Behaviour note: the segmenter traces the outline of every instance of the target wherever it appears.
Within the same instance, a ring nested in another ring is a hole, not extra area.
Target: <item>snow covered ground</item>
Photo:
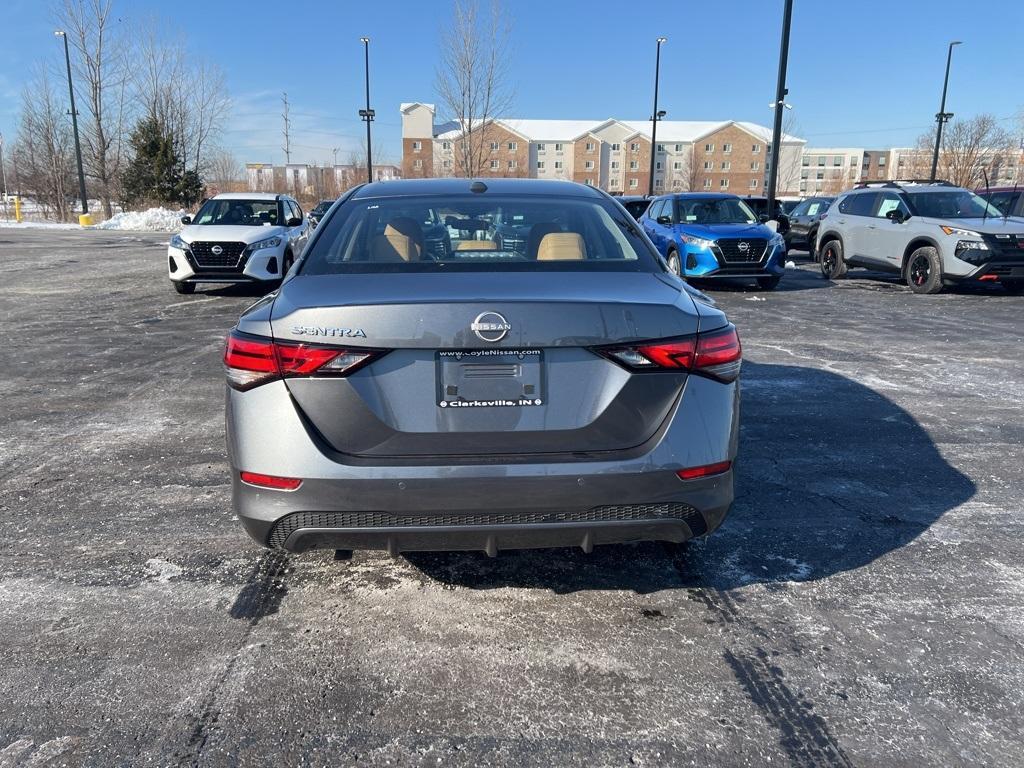
[[[151,208],[145,211],[137,212],[118,212],[110,219],[99,223],[91,227],[96,229],[171,232],[178,232],[182,226],[180,218],[188,212],[184,210],[173,211],[163,208]],[[36,229],[80,229],[78,223],[63,223],[37,220],[23,221],[19,223],[0,217],[0,228]]]

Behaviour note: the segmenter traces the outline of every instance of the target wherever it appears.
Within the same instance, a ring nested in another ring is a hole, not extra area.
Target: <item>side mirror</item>
[[[909,214],[906,214],[901,210],[897,208],[889,211],[884,215],[891,221],[898,224],[905,222],[909,218]]]
[[[286,226],[290,228],[293,227],[299,227],[302,223],[302,218],[292,217],[286,220]]]
[[[758,215],[758,219],[760,223],[767,223],[770,219],[770,218],[767,213],[762,213]]]
[[[185,215],[186,216],[182,216],[180,220],[183,225],[190,225],[192,221],[192,220],[191,216]]]
[[[672,222],[671,216],[666,215],[662,215],[657,217],[656,222],[661,225],[666,226],[671,226]]]

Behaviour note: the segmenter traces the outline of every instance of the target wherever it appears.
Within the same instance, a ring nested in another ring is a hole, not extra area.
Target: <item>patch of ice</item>
[[[751,301],[766,301],[766,299],[756,296],[752,296],[747,298],[744,300]]]
[[[171,562],[158,558],[151,558],[145,562],[147,572],[157,583],[166,583],[176,577],[181,575],[182,571],[181,567]]]
[[[0,228],[23,229],[58,229],[62,230],[69,229],[81,229],[80,225],[72,223],[66,223],[43,221],[27,221],[17,222],[0,220]]]
[[[173,211],[163,208],[151,208],[146,211],[140,212],[124,212],[116,214],[110,219],[96,225],[96,229],[113,230],[155,231],[168,232],[178,232],[182,226],[180,218],[188,212],[183,210]]]

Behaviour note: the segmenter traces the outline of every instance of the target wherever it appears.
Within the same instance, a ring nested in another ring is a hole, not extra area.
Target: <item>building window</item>
[[[618,143],[612,143],[611,146],[611,150],[614,151],[619,151],[621,147],[622,146]]]
[[[878,159],[877,163],[879,167],[884,167],[886,164],[886,157],[884,156],[879,156]]]
[[[491,151],[498,151],[499,147],[500,146],[498,142],[491,142],[490,147]]]
[[[413,167],[418,170],[423,168],[422,167],[422,160],[418,159],[417,158],[414,162]]]
[[[663,183],[662,179],[658,178],[659,179],[656,179],[654,184],[655,188],[661,188],[663,187]]]
[[[750,164],[750,169],[755,171],[760,169],[760,162],[758,161],[752,161]]]
[[[584,183],[588,186],[593,186],[593,181],[591,178],[587,178]]]
[[[816,174],[816,179],[821,180],[819,179],[824,179],[824,171],[817,171]]]
[[[675,144],[674,149],[675,152],[681,152],[683,149],[683,145],[681,144]]]
[[[610,181],[610,186],[613,187],[617,187],[620,181],[616,178],[611,178]]]
[[[729,179],[722,178],[724,179],[720,179],[720,188],[725,189],[729,187]]]
[[[629,181],[629,188],[634,189],[638,188],[638,179],[636,178],[631,178]]]
[[[619,161],[611,161],[611,167],[613,170],[618,169],[620,165]]]
[[[704,170],[709,170],[713,169],[713,162],[708,160],[709,161],[704,161]]]
[[[422,147],[422,143],[419,141],[414,141],[412,145],[413,151],[417,152],[421,151]]]
[[[682,169],[682,165],[681,161],[675,161],[673,164],[673,169],[676,170],[680,170]]]
[[[447,169],[451,168],[452,164],[451,160],[447,159],[444,159],[442,163],[442,167]]]
[[[585,146],[585,151],[588,152],[593,152],[595,146],[593,142],[587,142]]]
[[[800,191],[802,192],[806,192],[807,190],[807,182],[803,181],[802,181],[799,186]]]
[[[544,169],[545,165],[545,161],[537,161],[536,165],[537,169]]]
[[[820,167],[824,167],[826,164],[826,157],[824,156],[819,156],[817,159],[817,165]]]
[[[712,153],[714,150],[715,145],[712,143],[709,143],[705,144],[705,152],[708,153]]]
[[[555,171],[556,170],[560,170],[564,167],[562,161],[558,161],[556,160],[554,164]]]
[[[665,152],[665,145],[663,144],[658,144],[656,150],[658,152]]]
[[[442,149],[445,150],[450,150],[451,148],[451,143],[447,141],[443,142],[442,143]]]
[[[586,160],[588,161],[585,161],[585,170],[592,170],[594,167],[594,162],[590,160]]]
[[[496,172],[499,168],[499,162],[496,160],[491,160],[490,165],[491,170]]]
[[[542,143],[538,143],[537,145],[537,149],[538,153],[541,153],[546,151],[546,144]]]
[[[761,145],[759,144],[753,144],[751,149],[752,153],[757,154],[761,153]]]
[[[639,165],[638,161],[633,160],[635,161],[630,161],[630,170],[638,170],[639,166]]]
[[[854,167],[857,163],[857,157],[855,156],[850,156],[850,165]]]
[[[840,167],[842,164],[842,157],[838,156],[837,156],[833,158],[833,166],[836,167]]]
[[[750,189],[757,189],[758,187],[758,180],[756,179],[751,179],[750,182]]]
[[[672,184],[673,188],[681,188],[682,184],[681,180],[679,179],[675,179]]]
[[[811,162],[811,158],[809,156],[805,156],[804,158],[803,156],[801,163],[803,167],[809,167]]]
[[[809,171],[807,170],[802,170],[801,173],[800,178],[803,179],[807,179],[809,176]]]
[[[723,146],[723,152],[726,153],[731,153],[732,149],[732,147],[731,143],[724,143]]]
[[[633,152],[638,152],[640,148],[640,144],[638,143],[631,143],[630,146],[630,150]]]
[[[721,170],[726,171],[732,170],[731,169],[731,162],[729,161],[723,161],[721,164]]]
[[[662,163],[661,161],[657,161],[655,165],[656,165],[656,170],[661,170],[662,168]]]
[[[563,144],[559,143],[555,143],[555,151],[559,153],[563,151]]]
[[[518,166],[516,160],[509,160],[507,165],[508,169],[514,169]]]
[[[703,181],[703,186],[705,189],[709,189],[713,186],[712,185],[711,179],[707,178],[706,177]]]

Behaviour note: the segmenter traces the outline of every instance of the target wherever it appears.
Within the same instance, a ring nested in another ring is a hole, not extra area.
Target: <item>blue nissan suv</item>
[[[761,289],[770,290],[776,287],[785,271],[786,246],[783,237],[770,228],[736,195],[705,193],[682,193],[655,198],[639,221],[644,230],[674,271],[682,277],[698,279],[741,278],[755,279]]]

